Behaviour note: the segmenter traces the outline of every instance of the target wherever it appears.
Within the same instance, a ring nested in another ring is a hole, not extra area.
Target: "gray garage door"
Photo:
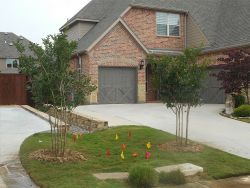
[[[115,104],[132,103],[136,103],[137,95],[137,69],[135,68],[124,68],[126,67],[121,68],[105,67],[100,67],[99,70],[99,87],[98,102],[102,104]]]
[[[216,80],[218,79],[210,74],[217,73],[221,70],[217,69],[212,69],[214,70],[210,70],[207,78],[205,81],[205,86],[203,90],[202,89],[201,97],[203,101],[203,103],[212,104],[224,104],[225,102],[225,91],[220,89],[221,85],[219,81]]]

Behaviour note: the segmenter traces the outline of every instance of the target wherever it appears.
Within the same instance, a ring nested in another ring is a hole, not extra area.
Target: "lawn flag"
[[[115,139],[116,140],[120,139],[119,138],[118,134],[116,134]]]
[[[147,149],[150,149],[151,147],[151,143],[149,141],[146,145]]]
[[[121,153],[121,159],[124,160],[125,158],[123,150]]]

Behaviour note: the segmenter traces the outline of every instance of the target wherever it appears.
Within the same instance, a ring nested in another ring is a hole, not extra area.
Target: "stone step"
[[[156,171],[160,173],[161,172],[170,172],[179,170],[186,176],[193,176],[203,172],[203,168],[199,166],[189,163],[183,163],[185,164],[172,165],[155,168]],[[113,173],[97,173],[92,175],[96,177],[96,178],[102,180],[113,179],[120,180],[127,179],[129,174],[126,172],[115,172]]]
[[[126,172],[118,172],[114,173],[101,173],[93,174],[97,179],[101,180],[114,179],[118,180],[127,179],[129,174]]]
[[[156,171],[160,173],[161,172],[170,172],[179,170],[186,176],[192,176],[203,172],[203,168],[199,166],[189,163],[185,163],[183,164],[182,164],[166,166],[155,168]]]

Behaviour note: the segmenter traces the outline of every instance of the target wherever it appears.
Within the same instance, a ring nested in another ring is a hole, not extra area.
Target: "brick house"
[[[93,92],[89,99],[89,103],[142,103],[157,100],[157,94],[152,85],[152,73],[150,68],[145,61],[148,54],[158,54],[177,55],[182,53],[183,49],[190,47],[203,47],[203,57],[210,58],[213,64],[218,64],[217,57],[221,55],[228,50],[238,48],[245,48],[250,47],[250,5],[250,1],[244,0],[144,0],[93,0],[81,10],[59,29],[65,32],[70,40],[74,40],[78,41],[78,47],[71,64],[81,72],[91,77],[92,82],[98,86],[97,91]],[[206,81],[206,88],[201,95],[206,103],[224,103],[224,94],[215,78],[209,77]],[[219,71],[215,69],[213,71]]]

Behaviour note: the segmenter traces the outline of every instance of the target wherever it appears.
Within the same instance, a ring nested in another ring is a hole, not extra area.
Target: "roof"
[[[101,16],[101,12],[102,12],[104,16],[100,20],[89,32],[80,39],[78,43],[78,47],[77,51],[80,53],[83,52],[91,46],[110,26],[119,19],[120,15],[128,8],[132,0],[93,0],[93,2],[105,2],[107,7],[103,8],[101,7],[100,9],[100,6],[98,11]]]
[[[141,5],[140,6],[159,8],[168,8],[180,10],[186,10],[189,14],[194,20],[209,41],[209,46],[204,49],[204,51],[208,51],[219,50],[236,46],[245,46],[246,44],[250,44],[250,4],[250,0],[184,0],[186,1],[180,0],[135,0],[132,4],[135,6]]]
[[[31,51],[29,49],[29,45],[30,41],[22,36],[17,36],[16,34],[9,32],[0,32],[0,58],[19,58],[20,54],[17,50],[14,44],[18,39],[22,43],[26,50],[25,53],[27,55],[32,55]]]
[[[95,41],[102,36],[105,31],[112,26],[126,9],[131,6],[162,10],[167,10],[186,13],[193,18],[194,22],[199,26],[201,30],[209,41],[209,45],[204,48],[204,51],[211,51],[219,49],[229,48],[231,46],[238,46],[250,44],[250,1],[248,0],[175,0],[93,0],[81,10],[64,25],[64,26],[78,20],[85,19],[98,21],[94,27],[84,36],[79,40],[77,52],[82,53],[92,46]]]

